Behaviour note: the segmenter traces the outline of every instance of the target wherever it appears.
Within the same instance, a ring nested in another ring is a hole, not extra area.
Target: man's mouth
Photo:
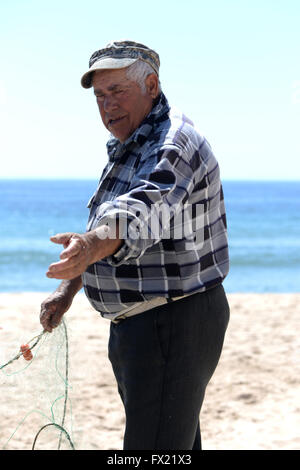
[[[110,119],[108,120],[108,124],[109,128],[111,126],[113,126],[119,122],[123,119],[124,119],[124,115],[123,117],[119,117],[114,119]]]

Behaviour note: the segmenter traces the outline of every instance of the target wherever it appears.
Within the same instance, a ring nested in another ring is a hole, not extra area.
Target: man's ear
[[[155,99],[157,97],[159,90],[159,81],[158,76],[154,73],[151,74],[147,76],[145,81],[147,92],[151,97],[153,99]]]

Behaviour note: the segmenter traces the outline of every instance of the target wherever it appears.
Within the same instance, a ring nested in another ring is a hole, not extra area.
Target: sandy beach
[[[228,294],[231,316],[220,363],[208,387],[201,415],[203,450],[300,450],[300,386],[299,338],[300,294]],[[69,344],[69,371],[70,395],[72,406],[74,445],[76,449],[92,450],[122,449],[122,441],[125,419],[110,363],[107,357],[107,348],[109,321],[103,319],[92,309],[84,295],[79,293],[66,316]],[[34,367],[34,360],[27,369],[9,377],[0,371],[1,398],[0,403],[0,447],[7,443],[6,449],[30,449],[35,435],[43,421],[39,413],[27,414],[36,405],[34,394],[42,397],[50,391],[47,382],[47,367],[43,367],[42,376],[36,370],[30,379],[30,386],[26,386],[24,375]],[[2,293],[0,297],[0,366],[9,357],[18,352],[17,345],[40,332],[39,315],[40,302],[49,294],[37,293]],[[19,369],[23,367],[24,358],[17,360]],[[43,353],[43,344],[36,352],[37,356]],[[16,429],[14,436],[7,442]]]

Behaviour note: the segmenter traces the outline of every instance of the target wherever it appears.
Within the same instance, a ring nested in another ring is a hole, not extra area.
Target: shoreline
[[[298,331],[300,308],[300,293],[228,293],[231,315],[220,362],[208,386],[201,414],[201,425],[203,450],[300,450],[300,408],[299,404],[300,376],[299,351],[300,343]],[[79,291],[65,317],[69,333],[70,351],[70,389],[76,448],[84,450],[121,450],[125,419],[115,381],[107,355],[107,345],[110,321],[102,318],[90,305],[84,294]],[[51,292],[17,292],[13,293],[0,293],[0,358],[10,346],[13,353],[18,343],[40,332],[39,315],[39,305]],[[31,389],[25,387],[20,374],[14,377],[15,383],[7,385],[7,394],[2,395],[0,402],[0,415],[2,424],[0,430],[0,448],[10,432],[25,416],[25,404],[30,406],[34,391],[43,394],[43,380],[38,376],[33,376]],[[35,433],[35,420],[28,417],[26,421],[26,432],[17,432],[10,444],[12,449],[30,449],[31,438]],[[5,392],[6,378],[0,374],[1,386]]]

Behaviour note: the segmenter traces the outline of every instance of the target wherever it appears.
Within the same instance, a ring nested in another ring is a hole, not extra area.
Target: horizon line
[[[56,177],[36,176],[18,177],[20,176],[14,177],[0,177],[0,181],[18,181],[16,180],[24,181],[28,180],[29,181],[88,181],[99,180],[99,176],[94,177],[66,177],[60,176]],[[263,178],[243,178],[245,177],[237,178],[233,178],[221,177],[221,182],[300,182],[300,178],[273,178],[269,179]]]

